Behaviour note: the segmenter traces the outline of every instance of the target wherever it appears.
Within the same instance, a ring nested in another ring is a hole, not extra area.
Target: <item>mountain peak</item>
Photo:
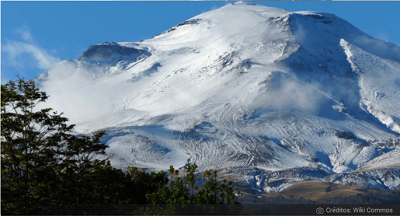
[[[140,42],[107,42],[89,47],[78,59],[64,62],[50,69],[42,83],[43,88],[50,96],[47,106],[63,112],[76,124],[77,133],[87,133],[105,128],[107,135],[103,141],[110,146],[108,153],[113,164],[123,168],[129,165],[149,168],[164,169],[170,165],[180,168],[190,157],[201,169],[216,168],[238,168],[245,170],[256,167],[267,173],[279,171],[295,174],[285,179],[276,174],[276,189],[283,189],[299,179],[310,180],[335,180],[333,174],[355,171],[364,167],[379,169],[388,164],[378,156],[387,155],[394,159],[399,153],[388,154],[399,146],[400,120],[400,78],[399,47],[368,36],[346,21],[329,13],[303,11],[299,12],[290,12],[271,7],[243,4],[232,4],[201,14],[178,24],[161,34]],[[294,171],[319,171],[307,173]],[[309,178],[316,173],[318,177]]]
[[[236,5],[257,5],[249,2],[247,2],[241,1],[237,1],[231,4]]]
[[[132,47],[121,46],[120,44],[113,42],[106,42],[96,45],[92,45],[77,59],[81,61],[92,62],[102,62],[106,61],[108,63],[112,62],[116,64],[118,62],[122,60],[129,60],[137,58],[140,56],[148,56],[151,54],[145,50],[140,49]]]

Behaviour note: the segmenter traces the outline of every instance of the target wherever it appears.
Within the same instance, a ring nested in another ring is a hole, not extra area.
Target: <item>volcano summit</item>
[[[77,59],[62,61],[36,79],[39,86],[51,96],[45,106],[65,113],[76,126],[77,133],[85,134],[98,130],[106,130],[107,135],[102,140],[109,145],[108,152],[112,164],[117,167],[135,166],[144,168],[167,169],[171,164],[176,168],[184,166],[188,157],[197,164],[199,171],[212,168],[229,169],[260,191],[280,191],[298,182],[313,181],[326,181],[343,184],[369,185],[384,189],[400,188],[400,48],[394,44],[370,37],[346,21],[332,14],[306,11],[290,12],[275,8],[245,4],[230,4],[221,8],[204,13],[185,21],[150,39],[139,42],[104,43],[92,46]]]

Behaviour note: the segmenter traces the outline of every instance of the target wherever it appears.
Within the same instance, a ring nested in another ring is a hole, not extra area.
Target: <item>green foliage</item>
[[[128,167],[128,176],[131,183],[132,187],[127,190],[131,191],[130,195],[134,195],[129,202],[131,204],[147,204],[146,195],[156,192],[163,186],[167,184],[169,180],[166,177],[166,173],[162,171],[156,173],[154,172],[148,173],[143,170],[141,171],[135,167]]]
[[[215,206],[208,206],[205,204],[220,204],[231,205],[223,207],[223,214],[235,213],[239,213],[242,207],[237,205],[236,197],[233,189],[234,185],[233,181],[225,179],[219,183],[217,179],[217,170],[208,170],[203,173],[204,186],[198,190],[199,187],[195,186],[196,177],[195,172],[198,166],[195,163],[191,164],[189,158],[185,168],[185,174],[183,178],[179,177],[179,172],[170,165],[169,173],[172,178],[168,185],[164,186],[154,193],[148,195],[147,198],[150,204],[165,204],[171,206],[165,206],[160,209],[148,209],[140,214],[153,215],[160,215],[166,213],[173,215],[179,214],[180,215],[187,214],[185,207],[190,208],[189,213],[217,214],[221,211]],[[187,206],[175,206],[178,204],[182,205],[187,204]],[[198,191],[195,195],[194,191]]]
[[[165,171],[146,173],[134,167],[129,167],[127,172],[112,167],[105,155],[105,150],[108,146],[101,142],[101,137],[105,135],[104,131],[96,132],[89,136],[83,135],[77,136],[72,133],[73,125],[67,125],[68,119],[49,108],[38,109],[36,104],[47,101],[48,97],[45,93],[36,88],[33,81],[25,81],[19,78],[18,82],[11,81],[1,87],[1,212],[5,215],[27,215],[38,214],[42,215],[55,214],[89,214],[85,211],[76,210],[83,205],[94,204],[159,204],[167,206],[151,209],[136,210],[134,214],[148,214],[165,215],[182,214],[184,209],[169,205],[197,205],[195,209],[201,213],[209,214],[218,213],[216,208],[205,207],[204,204],[225,204],[232,205],[237,203],[233,190],[233,182],[229,180],[217,181],[217,171],[204,171],[203,178],[206,182],[201,189],[195,185],[197,164],[190,164],[190,159],[185,167],[184,176],[180,177],[179,172],[171,166],[169,172],[171,180],[167,179]]]
[[[20,79],[18,83],[11,81],[1,87],[1,157],[2,163],[1,167],[2,181],[2,214],[11,213],[19,214],[24,211],[28,212],[32,209],[36,208],[40,209],[45,204],[50,204],[55,202],[54,194],[51,190],[53,187],[59,185],[58,175],[70,162],[74,162],[73,155],[68,149],[71,138],[70,132],[74,125],[66,125],[67,119],[49,109],[42,109],[38,111],[33,110],[38,103],[46,101],[47,95],[36,88],[33,81],[25,81]]]
[[[233,182],[226,179],[222,180],[224,181],[218,185],[217,180],[217,174],[216,170],[210,171],[212,170],[208,170],[203,173],[204,178],[207,182],[196,195],[196,203],[201,204],[234,204],[236,197],[233,191]]]
[[[105,150],[108,146],[100,142],[101,137],[106,133],[102,131],[96,132],[91,136],[76,136],[72,134],[73,125],[67,125],[68,119],[48,108],[40,110],[36,108],[37,104],[47,100],[47,95],[36,88],[34,82],[21,79],[17,83],[11,81],[1,87],[1,168],[2,214],[26,215],[31,214],[45,214],[53,205],[102,204],[121,204],[146,203],[146,194],[154,192],[162,185],[168,182],[163,172],[155,173],[148,173],[132,168],[127,172],[111,167],[110,163],[105,157]]]

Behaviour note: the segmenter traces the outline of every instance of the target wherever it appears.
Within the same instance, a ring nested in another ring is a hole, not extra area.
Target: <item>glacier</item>
[[[328,181],[341,184],[354,184],[375,186],[384,189],[397,189],[400,184],[400,47],[392,43],[370,37],[346,21],[332,14],[308,11],[288,12],[281,9],[256,5],[235,3],[201,14],[174,26],[170,29],[149,39],[138,42],[107,42],[91,46],[78,59],[62,61],[34,80],[39,87],[51,96],[43,106],[62,111],[75,125],[76,134],[87,134],[99,130],[105,130],[107,134],[102,141],[109,145],[107,152],[112,165],[121,168],[132,166],[154,170],[167,170],[171,164],[176,168],[182,168],[189,158],[199,166],[198,171],[214,168],[231,171],[242,176],[237,180],[247,182],[255,189],[266,192],[282,190],[296,183],[308,181]]]

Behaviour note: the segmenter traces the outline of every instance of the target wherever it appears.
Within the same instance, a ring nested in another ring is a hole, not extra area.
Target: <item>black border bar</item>
[[[27,215],[94,215],[98,216],[111,215],[167,215],[190,216],[205,216],[209,215],[218,216],[252,215],[259,216],[277,215],[288,216],[312,216],[354,216],[400,216],[400,204],[246,204],[224,205],[207,204],[171,205],[160,205],[137,204],[133,205],[67,205],[45,206],[26,214]]]

